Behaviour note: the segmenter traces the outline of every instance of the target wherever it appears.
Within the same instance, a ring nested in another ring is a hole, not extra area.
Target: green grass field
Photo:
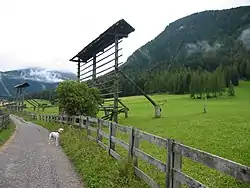
[[[42,111],[42,109],[39,110],[39,113],[45,114],[43,113],[51,114],[58,113],[58,107],[51,105],[51,103],[49,101],[40,99],[35,99],[38,103],[42,104],[46,104],[48,105],[45,111]],[[34,112],[33,107],[33,106],[26,101],[25,102],[25,103],[27,107],[25,110],[30,112]],[[37,108],[36,111],[37,113]]]
[[[243,164],[250,166],[250,107],[250,82],[241,82],[239,87],[235,88],[236,92],[236,96],[231,98],[224,96],[214,99],[209,99],[207,105],[207,113],[203,115],[203,101],[190,99],[189,95],[153,95],[152,98],[157,102],[164,100],[168,101],[162,108],[162,117],[158,119],[153,118],[154,114],[154,108],[144,97],[140,96],[122,98],[122,101],[130,108],[129,117],[125,120],[123,113],[119,119],[119,124],[131,125],[144,131],[167,138],[173,138],[182,143],[214,154]],[[225,188],[227,187],[242,188],[250,187],[250,185],[244,184],[237,181],[230,177],[193,162],[187,159],[184,159],[183,171],[192,177],[203,183],[209,187],[216,187]],[[139,147],[144,151],[165,162],[166,160],[166,151],[146,142],[142,142]],[[154,168],[150,165],[145,164],[143,161],[139,161],[139,166],[159,183],[164,186],[164,174]],[[57,112],[57,108],[47,108],[44,113],[48,114]],[[120,154],[125,156],[126,152],[119,148],[117,149]],[[124,135],[120,134],[121,139],[128,141],[128,138]]]

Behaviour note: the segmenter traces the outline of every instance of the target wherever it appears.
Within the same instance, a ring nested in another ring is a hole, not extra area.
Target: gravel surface
[[[83,186],[79,179],[77,174],[74,171],[68,159],[60,147],[56,147],[55,144],[48,145],[48,131],[42,127],[30,122],[21,121],[19,118],[12,116],[11,118],[18,127],[15,137],[0,153],[0,188],[70,188],[82,188]]]

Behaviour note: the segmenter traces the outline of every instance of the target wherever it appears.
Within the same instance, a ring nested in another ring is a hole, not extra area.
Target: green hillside
[[[128,59],[126,64],[123,69],[129,72],[141,71],[150,68],[158,67],[159,68],[166,67],[170,65],[182,64],[194,67],[200,66],[211,70],[215,69],[220,63],[229,64],[235,61],[244,61],[250,56],[247,50],[250,48],[250,42],[249,38],[250,34],[250,6],[244,6],[246,7],[241,7],[223,10],[211,10],[193,14],[175,21],[167,26],[163,32],[159,34],[156,38],[146,44],[134,52]]]

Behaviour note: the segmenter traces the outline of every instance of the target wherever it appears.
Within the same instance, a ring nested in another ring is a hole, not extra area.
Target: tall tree
[[[59,106],[59,108],[64,110],[68,115],[81,115],[96,116],[98,109],[99,104],[103,103],[103,99],[101,98],[99,90],[95,88],[89,88],[86,83],[80,83],[76,81],[64,81],[59,84],[57,88],[57,94]]]

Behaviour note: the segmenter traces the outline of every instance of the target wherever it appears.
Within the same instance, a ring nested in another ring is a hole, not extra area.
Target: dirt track
[[[61,149],[53,144],[51,145],[48,144],[48,131],[42,127],[29,122],[22,121],[17,118],[12,116],[11,118],[18,127],[16,134],[12,141],[0,151],[0,188],[70,188],[81,188],[83,187],[77,175],[74,171],[68,159]]]

